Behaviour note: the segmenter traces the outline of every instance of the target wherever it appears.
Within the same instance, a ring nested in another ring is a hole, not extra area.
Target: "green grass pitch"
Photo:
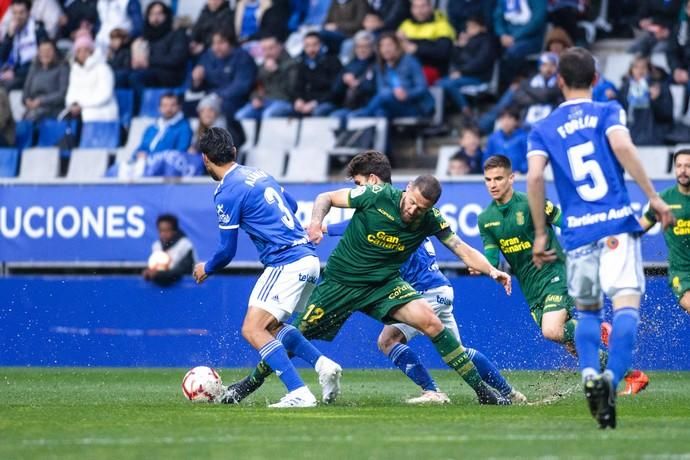
[[[433,372],[439,383],[450,395],[454,403],[440,407],[408,407],[402,401],[418,392],[398,371],[345,370],[342,396],[334,406],[299,410],[267,410],[266,401],[276,401],[284,392],[276,377],[240,406],[193,404],[184,400],[179,385],[185,369],[34,369],[0,368],[0,459],[75,458],[98,459],[158,458],[173,459],[333,459],[530,458],[690,458],[690,373],[650,372],[651,386],[637,397],[619,399],[619,427],[614,431],[600,431],[588,413],[575,372],[509,372],[506,376],[534,402],[531,406],[479,407],[472,394],[453,372]],[[319,390],[314,371],[301,370],[314,392]],[[226,383],[244,374],[239,370],[220,371]]]

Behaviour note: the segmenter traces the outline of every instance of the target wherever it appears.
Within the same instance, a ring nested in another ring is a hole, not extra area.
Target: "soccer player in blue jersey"
[[[639,233],[641,228],[632,210],[623,175],[626,170],[650,200],[650,207],[665,228],[674,221],[669,206],[659,197],[640,162],[626,126],[625,111],[615,102],[598,103],[591,100],[592,86],[596,81],[595,62],[591,54],[583,48],[571,48],[560,57],[558,79],[565,101],[545,119],[535,125],[528,138],[528,198],[535,231],[533,262],[539,267],[556,259],[555,251],[548,250],[544,190],[544,172],[547,162],[551,163],[563,214],[562,234],[567,255],[568,292],[575,300],[579,318],[575,333],[575,342],[582,374],[584,390],[592,416],[596,418],[601,428],[616,427],[615,389],[631,366],[639,319],[639,308],[645,285],[640,249]],[[603,293],[612,299],[614,314],[609,342],[609,357],[607,366],[603,373],[599,372],[600,325]]]
[[[453,313],[454,292],[449,279],[440,271],[437,261],[433,244],[428,237],[425,241],[400,269],[402,279],[406,281],[427,300],[442,323],[460,340],[459,329]],[[422,395],[406,401],[410,404],[442,404],[450,401],[447,395],[442,392],[413,349],[407,346],[410,340],[419,335],[419,331],[403,323],[385,325],[378,338],[378,347],[403,373],[422,389]],[[391,164],[384,154],[374,151],[368,151],[359,154],[352,159],[347,168],[347,176],[359,186],[391,183]],[[526,397],[509,384],[492,361],[476,349],[466,348],[468,354],[483,380],[512,402],[517,403],[526,403]],[[324,225],[324,232],[332,236],[342,236],[349,223],[349,219],[336,224]]]
[[[212,178],[220,182],[214,193],[214,200],[220,228],[220,246],[210,261],[196,264],[193,275],[198,284],[225,267],[235,255],[239,228],[247,232],[256,246],[265,269],[251,293],[242,329],[243,336],[259,353],[264,361],[274,370],[289,392],[278,402],[269,406],[275,408],[291,408],[314,407],[317,400],[304,383],[288,356],[288,352],[303,359],[312,365],[318,373],[324,400],[333,399],[339,390],[339,382],[342,370],[340,366],[320,353],[297,329],[284,323],[296,309],[302,309],[319,276],[320,264],[313,244],[309,242],[305,231],[296,219],[294,212],[296,203],[273,178],[261,170],[240,165],[235,162],[237,152],[230,134],[225,129],[211,128],[200,138],[200,148],[205,166]]]

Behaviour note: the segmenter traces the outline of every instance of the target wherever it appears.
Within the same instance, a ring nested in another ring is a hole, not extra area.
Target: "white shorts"
[[[639,237],[629,233],[625,233],[603,238],[595,242],[567,252],[567,266],[568,288],[569,293],[580,305],[594,305],[602,302],[602,293],[612,299],[624,295],[643,295],[645,290],[645,281],[643,269]]]
[[[444,326],[450,330],[459,341],[460,339],[459,330],[453,312],[454,290],[449,286],[442,286],[422,292],[424,299],[428,301],[435,313],[441,321]],[[408,342],[416,336],[422,333],[413,327],[403,323],[391,324],[401,331]]]
[[[249,299],[249,306],[256,307],[266,311],[272,315],[280,322],[284,322],[296,311],[301,311],[304,307],[319,278],[320,270],[320,262],[316,256],[307,256],[289,264],[281,266],[267,267],[259,278],[253,289]]]

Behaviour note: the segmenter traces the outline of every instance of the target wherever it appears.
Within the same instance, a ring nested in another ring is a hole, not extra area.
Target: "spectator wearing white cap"
[[[197,105],[198,122],[198,126],[194,132],[189,152],[195,153],[200,151],[198,147],[198,140],[206,131],[212,127],[217,127],[227,129],[227,123],[222,111],[222,99],[214,93],[210,93],[202,98]]]

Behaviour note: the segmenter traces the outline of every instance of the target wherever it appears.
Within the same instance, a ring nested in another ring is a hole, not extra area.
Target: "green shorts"
[[[676,272],[669,272],[669,283],[679,302],[683,296],[686,292],[690,291],[690,273]]]
[[[381,285],[354,287],[344,285],[325,276],[312,293],[303,312],[293,320],[293,325],[299,328],[307,339],[317,339],[331,341],[353,312],[360,311],[383,323],[396,323],[390,315],[392,311],[414,300],[422,298],[412,286],[398,277]]]
[[[566,322],[574,317],[575,304],[574,300],[567,292],[567,286],[561,288],[552,289],[546,288],[541,301],[530,306],[531,315],[537,325],[541,328],[543,315],[550,312],[564,310],[568,311],[567,312]]]

